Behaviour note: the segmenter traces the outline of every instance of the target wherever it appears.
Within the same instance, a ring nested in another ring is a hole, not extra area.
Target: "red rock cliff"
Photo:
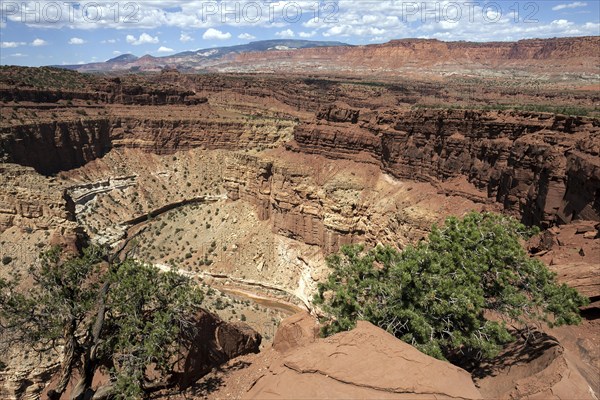
[[[597,120],[580,117],[555,116],[541,113],[487,112],[457,110],[381,111],[367,111],[331,106],[320,111],[315,120],[299,125],[294,134],[295,142],[289,148],[297,151],[322,154],[332,158],[366,159],[370,160],[397,178],[428,181],[443,181],[463,175],[475,186],[486,191],[489,197],[502,204],[507,211],[521,216],[525,222],[547,226],[557,223],[567,223],[576,218],[600,221],[600,125]]]

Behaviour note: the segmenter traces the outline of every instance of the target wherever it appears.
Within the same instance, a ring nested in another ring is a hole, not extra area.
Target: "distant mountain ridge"
[[[208,48],[182,52],[167,56],[157,57],[146,55],[139,57],[132,54],[123,54],[103,62],[84,64],[55,66],[57,67],[85,72],[103,72],[125,70],[152,70],[161,69],[165,67],[183,69],[202,69],[206,66],[210,65],[212,60],[218,60],[226,56],[254,52],[284,51],[324,47],[352,46],[348,44],[336,41],[317,41],[286,39],[270,40],[256,41],[240,45]]]
[[[121,62],[130,62],[134,61],[138,59],[138,57],[132,54],[123,54],[106,61],[106,63]]]
[[[264,40],[236,46],[208,48],[183,52],[163,57],[145,55],[139,58],[131,54],[124,54],[102,63],[67,66],[61,67],[84,72],[128,72],[159,71],[166,68],[179,70],[183,72],[268,73],[307,73],[367,76],[392,76],[417,77],[427,75],[439,77],[459,75],[471,77],[526,78],[537,77],[558,82],[568,78],[580,79],[595,85],[600,78],[600,36],[588,36],[541,39],[526,39],[513,42],[470,42],[462,41],[448,42],[435,39],[400,39],[381,44],[359,45],[350,45],[338,42],[293,40]]]

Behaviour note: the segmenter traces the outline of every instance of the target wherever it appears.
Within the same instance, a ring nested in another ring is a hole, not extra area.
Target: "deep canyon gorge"
[[[209,302],[209,309],[234,322],[241,316],[271,344],[280,320],[299,310],[313,311],[312,297],[318,284],[328,277],[325,258],[345,244],[389,245],[401,249],[425,238],[432,225],[473,210],[505,213],[542,230],[542,235],[524,245],[558,274],[559,280],[576,288],[590,299],[582,326],[547,329],[561,343],[531,362],[533,372],[516,371],[511,379],[548,379],[548,387],[527,387],[526,396],[543,398],[554,385],[564,390],[568,373],[576,374],[590,399],[600,395],[598,336],[594,334],[600,302],[600,124],[598,91],[576,88],[568,91],[560,82],[543,83],[538,87],[515,87],[502,78],[422,80],[397,78],[371,81],[349,75],[185,74],[172,69],[148,75],[88,75],[51,68],[0,67],[0,184],[0,237],[5,274],[9,269],[25,271],[47,245],[58,244],[74,250],[89,241],[115,248],[135,244],[134,257],[161,267],[174,266],[217,291],[216,300],[232,303],[228,309]],[[19,358],[10,372],[0,374],[0,398],[34,398],[57,366],[51,363],[40,364]],[[315,369],[297,353],[288,353],[275,374],[298,374]],[[576,107],[587,112],[572,113],[507,106],[539,103],[562,107]],[[498,393],[482,378],[478,390],[488,398],[518,393],[509,383]],[[358,50],[310,49],[293,56],[301,60],[315,54],[331,60],[331,53]],[[395,393],[388,386],[361,388],[360,396]],[[270,55],[251,54],[239,57],[241,65],[268,60]],[[325,355],[335,351],[313,337],[310,345]],[[380,335],[364,323],[356,335]],[[257,397],[263,395],[264,381],[252,389]],[[471,382],[463,370],[450,372]],[[502,99],[504,107],[493,107],[494,99]],[[331,374],[324,365],[322,379]],[[67,80],[73,88],[61,89]],[[407,51],[403,42],[396,51]]]

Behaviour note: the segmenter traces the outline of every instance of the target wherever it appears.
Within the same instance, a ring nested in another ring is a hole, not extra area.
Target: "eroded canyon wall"
[[[97,158],[101,157],[113,148],[137,148],[158,154],[170,154],[177,151],[195,148],[241,150],[248,148],[267,148],[275,146],[281,141],[291,139],[294,122],[282,120],[212,119],[208,114],[200,112],[196,118],[169,118],[161,119],[159,115],[151,115],[157,110],[149,110],[148,116],[94,118],[63,121],[32,123],[0,128],[0,161],[34,167],[38,172],[47,175],[81,166]]]
[[[108,119],[84,119],[69,121],[44,122],[24,124],[0,128],[0,160],[33,167],[39,172],[46,174],[77,167],[103,155],[111,148],[111,134],[112,128]]]
[[[278,79],[269,87],[265,79],[251,80],[233,79],[227,87],[224,77],[208,77],[201,86],[196,82],[196,97],[208,96],[209,102],[195,105],[145,106],[113,105],[95,116],[83,114],[56,121],[41,120],[21,123],[14,119],[0,127],[0,160],[33,167],[44,175],[75,168],[102,156],[113,148],[134,148],[153,153],[166,154],[197,148],[239,151],[283,148],[288,152],[281,157],[295,153],[324,156],[330,159],[345,159],[378,169],[400,180],[429,182],[444,192],[444,183],[464,177],[465,183],[454,191],[481,202],[496,201],[508,212],[522,218],[524,222],[546,227],[576,219],[600,220],[600,120],[594,118],[516,111],[481,111],[449,109],[416,109],[388,106],[390,93],[357,90],[351,104],[331,100],[351,98],[347,83],[336,85],[330,81],[306,80],[303,86],[286,90]],[[289,188],[303,183],[291,169],[285,170],[281,163],[259,160],[255,162],[244,161],[235,167],[240,171],[225,177],[232,197],[252,197],[262,219],[271,218],[276,231],[330,248],[352,239],[340,239],[364,234],[355,215],[361,215],[360,209],[349,213],[351,222],[341,221],[330,224],[331,216],[326,212],[317,213],[309,206],[298,208],[289,204],[310,204],[301,198],[290,202]],[[230,88],[239,88],[239,97],[231,97]],[[320,93],[327,95],[316,104],[312,99]],[[246,179],[235,188],[230,183]],[[333,195],[325,191],[322,198],[329,199]],[[369,94],[380,93],[380,97],[370,99]],[[73,106],[74,116],[81,110]],[[314,85],[324,86],[315,92]],[[285,188],[277,179],[285,180]]]
[[[228,161],[223,176],[228,197],[233,200],[241,199],[254,205],[260,220],[270,220],[274,232],[310,245],[317,245],[324,249],[327,254],[338,249],[341,245],[364,240],[365,226],[360,220],[366,218],[366,207],[357,208],[355,203],[338,200],[335,191],[343,188],[331,185],[323,187],[318,184],[310,168],[303,168],[302,165],[286,166],[271,159],[265,159],[251,155],[240,154],[232,156]]]
[[[489,111],[442,110],[382,111],[358,110],[334,105],[321,110],[313,121],[300,124],[295,131],[294,140],[287,148],[295,151],[326,155],[333,158],[357,159],[379,164],[385,171],[398,178],[434,182],[443,182],[462,175],[474,186],[486,192],[488,197],[502,204],[505,210],[523,218],[524,222],[547,227],[557,223],[567,223],[574,219],[600,220],[600,123],[595,119],[536,113]]]

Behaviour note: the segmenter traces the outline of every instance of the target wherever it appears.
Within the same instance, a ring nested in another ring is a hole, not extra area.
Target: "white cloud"
[[[157,52],[162,53],[170,53],[174,52],[174,50],[170,48],[164,46],[160,46]]]
[[[15,53],[10,55],[12,57],[24,57],[28,56],[25,54],[19,53]]]
[[[186,42],[193,41],[194,39],[189,34],[182,32],[180,36],[180,41],[185,43]]]
[[[564,4],[560,4],[553,7],[552,8],[553,11],[559,11],[565,9],[570,9],[582,7],[586,7],[588,3],[578,1]]]
[[[459,27],[459,22],[457,21],[449,21],[444,20],[440,21],[439,25],[442,29],[447,30],[455,29]]]
[[[288,29],[286,30],[285,30],[275,33],[276,36],[284,38],[290,38],[295,36],[294,30]]]
[[[219,30],[213,28],[209,28],[203,35],[202,38],[206,40],[225,40],[230,39],[232,35],[228,32],[223,32]]]
[[[111,53],[114,55],[118,55],[122,54],[122,52],[117,50],[115,50]]]
[[[26,43],[24,42],[8,42],[2,41],[4,42],[0,42],[0,48],[15,48],[17,47],[26,45]]]
[[[46,3],[52,3],[52,7],[48,9],[50,15],[35,21],[29,17],[24,22],[20,11],[6,17],[10,22],[23,23],[29,27],[55,29],[81,29],[85,30],[108,29],[117,29],[121,30],[132,29],[154,30],[163,27],[175,27],[182,31],[213,28],[226,31],[230,25],[237,28],[245,26],[277,28],[286,29],[290,24],[285,19],[295,18],[297,10],[305,14],[314,10],[314,0],[294,0],[293,4],[298,7],[290,7],[289,1],[272,2],[252,0],[221,0],[215,1],[183,0],[156,0],[135,2],[135,7],[125,7],[122,3],[117,17],[114,3],[101,1],[91,3],[87,13],[82,12],[82,8],[73,8],[74,3],[66,1],[36,0],[23,0],[18,2],[22,9],[39,10],[40,6],[44,12]]]
[[[205,39],[223,40],[231,38],[231,30],[236,29],[236,38],[250,41],[251,32],[263,32],[257,29],[268,29],[273,32],[293,30],[296,37],[306,38],[314,32],[316,37],[349,37],[348,42],[366,43],[375,39],[387,40],[406,37],[427,37],[448,40],[514,40],[536,37],[598,35],[597,19],[575,21],[568,25],[551,22],[559,17],[540,12],[532,17],[541,20],[534,24],[523,22],[526,13],[515,14],[507,2],[502,1],[402,0],[335,0],[339,10],[330,14],[330,8],[322,9],[318,18],[293,24],[283,18],[284,11],[291,17],[295,14],[287,1],[280,1],[267,8],[262,1],[250,0],[215,0],[218,10],[247,10],[246,17],[237,22],[235,13],[227,14],[224,22],[222,12],[202,13],[201,5],[208,2],[194,0],[155,0],[136,3],[135,21],[123,22],[125,12],[118,19],[114,18],[114,5],[109,2],[98,2],[90,8],[93,14],[97,9],[103,18],[97,19],[73,10],[70,2],[51,2],[61,8],[61,20],[49,22],[47,18],[41,18],[40,23],[29,19],[25,24],[20,13],[6,16],[9,23],[28,25],[29,29],[75,29],[87,30],[106,29],[123,30],[119,41],[106,40],[100,43],[120,43],[125,40],[126,29],[141,29],[127,43],[148,44],[142,36],[138,36],[140,32],[156,32],[160,28],[171,28],[180,34],[179,40],[185,43],[188,37],[199,39],[205,31]],[[554,9],[557,15],[571,11],[591,11],[595,3],[590,0],[557,0],[545,6]],[[315,0],[294,0],[307,18]],[[245,7],[249,4],[259,4],[262,9],[262,18],[253,19],[253,7]],[[28,9],[37,9],[39,1],[25,0],[18,2]],[[493,23],[483,20],[497,18],[493,4],[499,4],[502,11],[500,20]],[[418,9],[410,14],[407,9],[411,3]],[[154,37],[146,34],[151,43],[160,44]],[[463,13],[457,18],[454,5]],[[0,20],[0,27],[4,28],[6,24]],[[165,34],[156,33],[160,38]],[[40,0],[45,3],[51,0]]]
[[[316,31],[311,31],[313,32],[299,32],[299,36],[303,38],[310,38],[316,35]]]
[[[101,43],[106,44],[106,43],[110,43],[113,44],[117,42],[117,40],[115,39],[110,39],[106,40],[102,40]]]
[[[247,40],[251,40],[256,38],[256,37],[248,33],[243,33],[239,35],[238,36],[239,39]]]
[[[362,18],[362,22],[367,24],[371,24],[376,22],[380,19],[378,16],[374,15],[364,15]]]
[[[70,39],[69,39],[68,43],[72,45],[80,45],[85,43],[87,42],[83,39],[75,37],[74,37]]]
[[[31,44],[31,45],[35,47],[43,46],[48,44],[45,40],[37,38],[36,39],[35,38]]]
[[[367,36],[381,36],[385,34],[387,30],[378,28],[361,26],[341,25],[337,25],[332,27],[323,33],[323,37],[339,36],[343,37],[356,36],[362,37]]]
[[[374,37],[370,39],[370,42],[373,42],[382,43],[386,41],[386,38],[378,36],[376,37]]]
[[[133,45],[151,44],[155,44],[159,42],[159,41],[158,37],[153,37],[150,35],[146,33],[142,33],[139,37],[140,38],[137,38],[133,35],[127,35],[126,38],[126,42]]]

